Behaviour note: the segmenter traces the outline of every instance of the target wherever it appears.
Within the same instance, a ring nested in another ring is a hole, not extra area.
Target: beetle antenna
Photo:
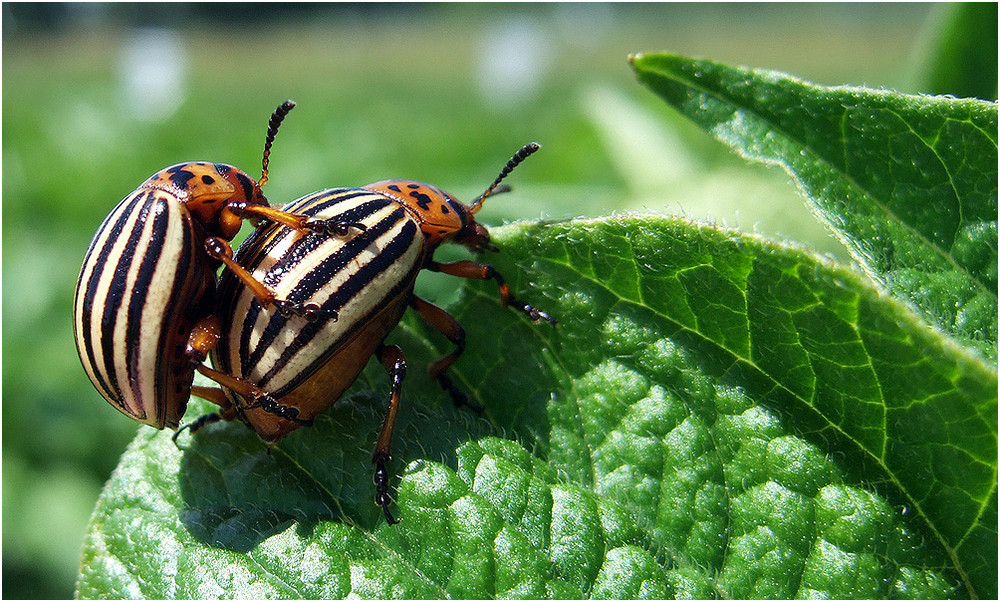
[[[269,121],[265,143],[262,162],[262,174],[258,184],[259,188],[263,186],[268,182],[268,168],[270,151],[280,125],[285,117],[295,106],[295,102],[289,99],[280,104],[272,115]]]
[[[485,199],[494,193],[510,191],[508,186],[500,186],[501,181],[511,173],[514,168],[529,156],[540,149],[542,147],[537,143],[533,142],[526,145],[516,152],[513,157],[509,160],[493,183],[487,188],[485,192],[475,199],[469,206],[471,213],[476,213],[482,206]]]

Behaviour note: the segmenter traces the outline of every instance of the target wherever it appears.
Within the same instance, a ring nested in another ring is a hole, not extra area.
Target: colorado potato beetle
[[[508,189],[499,185],[512,169],[540,147],[533,142],[516,153],[485,192],[468,206],[433,185],[407,180],[385,180],[359,188],[334,188],[313,193],[282,207],[286,211],[319,219],[362,224],[351,237],[334,237],[322,232],[299,232],[277,224],[257,230],[240,246],[235,259],[258,280],[293,303],[317,305],[323,314],[312,322],[265,307],[247,283],[225,272],[220,279],[220,314],[223,324],[220,341],[211,354],[213,365],[225,375],[217,381],[224,386],[211,398],[221,409],[192,423],[193,431],[212,421],[237,418],[251,426],[265,443],[273,444],[300,427],[310,425],[315,417],[337,401],[373,355],[388,371],[392,384],[387,413],[371,460],[375,467],[376,501],[390,524],[397,522],[390,513],[387,465],[406,362],[401,348],[383,343],[409,306],[455,345],[454,350],[431,364],[429,372],[459,405],[467,403],[466,397],[452,382],[446,372],[465,350],[465,331],[447,311],[413,294],[418,271],[426,269],[466,278],[493,279],[498,283],[501,300],[536,321],[556,322],[549,315],[513,297],[503,277],[491,266],[467,260],[438,264],[432,255],[445,242],[459,243],[476,252],[491,246],[489,232],[473,218],[489,195]]]
[[[215,380],[219,374],[201,363],[219,338],[220,321],[214,314],[216,303],[216,273],[221,263],[229,267],[234,277],[247,282],[262,304],[286,315],[316,316],[320,308],[283,300],[255,281],[235,262],[229,242],[241,228],[243,218],[255,223],[265,220],[282,224],[291,231],[339,233],[349,226],[271,208],[260,188],[266,183],[270,150],[282,120],[295,105],[288,100],[272,113],[265,141],[260,182],[231,165],[206,162],[183,162],[156,173],[121,201],[100,225],[85,255],[74,298],[74,333],[78,352],[86,372],[96,389],[112,406],[133,419],[158,428],[177,428],[190,396],[195,370]]]

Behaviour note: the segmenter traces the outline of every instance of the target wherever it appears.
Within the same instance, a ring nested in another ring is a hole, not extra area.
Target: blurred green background
[[[139,427],[113,410],[92,388],[79,364],[72,339],[71,300],[82,257],[98,224],[117,202],[158,169],[187,159],[229,162],[257,177],[267,119],[278,102],[292,97],[300,106],[286,119],[272,155],[268,198],[279,204],[320,188],[362,184],[390,177],[427,180],[466,200],[483,191],[516,148],[535,139],[545,146],[508,180],[516,191],[490,200],[480,215],[489,225],[520,218],[595,216],[634,210],[683,214],[799,241],[822,252],[846,256],[806,209],[784,172],[748,165],[675,115],[636,82],[625,60],[628,52],[665,50],[737,64],[777,69],[823,84],[862,84],[920,92],[919,66],[943,16],[933,5],[313,5],[3,5],[3,10],[3,270],[3,598],[72,597],[79,551],[91,508],[119,456]],[[450,278],[425,275],[419,285],[424,294],[446,303],[456,288]]]

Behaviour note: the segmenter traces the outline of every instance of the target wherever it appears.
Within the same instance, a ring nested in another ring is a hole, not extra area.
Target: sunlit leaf
[[[780,165],[793,176],[819,216],[845,242],[860,265],[891,292],[922,310],[931,322],[995,360],[997,356],[997,104],[978,100],[906,95],[867,88],[816,86],[777,72],[730,67],[714,62],[671,55],[634,56],[632,62],[641,80],[665,100],[737,152],[753,160]]]

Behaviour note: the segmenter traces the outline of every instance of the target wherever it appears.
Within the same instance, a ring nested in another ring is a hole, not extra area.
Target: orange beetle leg
[[[235,261],[232,249],[228,242],[218,237],[208,237],[205,242],[205,248],[208,255],[221,262],[248,288],[264,308],[274,305],[281,314],[286,317],[298,316],[313,320],[323,317],[336,320],[337,312],[323,310],[315,304],[307,303],[303,304],[275,298],[275,294],[249,272]]]
[[[265,219],[273,222],[282,224],[296,230],[305,230],[322,233],[344,236],[348,234],[352,227],[364,232],[367,227],[361,222],[346,222],[338,218],[322,219],[309,218],[309,216],[292,214],[269,206],[257,205],[252,205],[242,201],[230,203],[227,208],[239,217],[250,219],[255,222]]]
[[[202,363],[219,341],[221,325],[219,318],[213,315],[199,320],[192,329],[187,345],[186,353],[191,361],[201,367]],[[182,426],[173,434],[172,439],[176,446],[179,435],[185,430],[189,429],[193,434],[205,426],[223,419],[230,420],[235,417],[235,410],[222,389],[199,386],[191,386],[191,394],[205,399],[219,406],[220,410],[200,417],[193,422]]]
[[[441,308],[417,296],[412,296],[410,303],[421,317],[453,343],[457,346],[451,353],[440,358],[431,364],[428,369],[429,375],[438,381],[441,387],[449,393],[456,406],[466,406],[480,414],[484,410],[479,406],[470,402],[465,394],[454,384],[446,373],[451,366],[465,350],[465,332],[462,326],[449,314]]]
[[[512,307],[524,313],[536,323],[542,319],[555,326],[557,321],[544,312],[532,306],[517,300],[510,292],[505,280],[491,265],[478,263],[470,260],[461,260],[449,263],[428,262],[427,269],[459,277],[484,280],[491,279],[495,280],[499,286],[499,292],[503,305]]]
[[[202,364],[196,367],[198,372],[237,394],[243,399],[253,401],[239,408],[245,410],[259,407],[268,412],[297,423],[302,426],[311,426],[314,421],[297,418],[299,413],[297,408],[282,404],[258,387],[244,380],[210,368]]]

